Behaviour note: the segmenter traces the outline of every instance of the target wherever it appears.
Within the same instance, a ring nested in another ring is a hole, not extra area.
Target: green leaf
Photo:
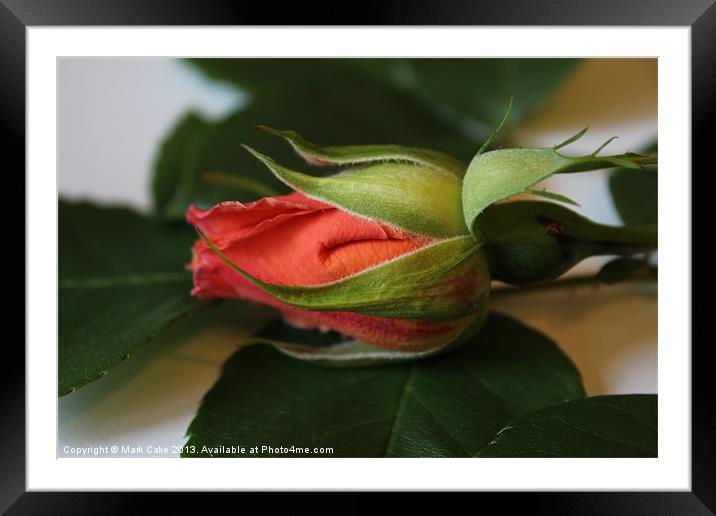
[[[274,174],[294,190],[352,213],[379,221],[419,235],[444,238],[467,234],[462,215],[460,199],[461,185],[458,177],[444,170],[408,163],[394,162],[364,165],[329,177],[314,177],[294,171],[280,165],[270,158],[248,147],[246,148]]]
[[[195,113],[187,113],[175,126],[172,133],[162,142],[154,164],[154,173],[152,177],[152,193],[155,210],[159,213],[183,218],[184,200],[187,191],[192,189],[193,179],[191,169],[194,163],[197,149],[203,140],[202,136],[211,125]]]
[[[540,109],[581,61],[577,59],[309,59],[191,59],[191,63],[211,77],[237,86],[247,91],[258,100],[284,95],[288,83],[292,89],[301,88],[322,95],[325,89],[340,89],[341,94],[347,101],[354,97],[358,103],[364,86],[398,90],[417,101],[421,110],[429,113],[431,118],[476,142],[484,141],[502,117],[504,108],[511,94],[516,98],[509,123],[516,126],[528,115]],[[303,128],[301,124],[284,124],[283,127]],[[428,143],[427,148],[440,148]],[[362,85],[351,88],[350,83]],[[453,154],[464,159],[470,157]],[[417,145],[409,141],[405,145]],[[347,142],[351,145],[359,142]]]
[[[59,206],[59,350],[59,396],[65,395],[86,384],[102,377],[112,368],[130,356],[136,349],[152,340],[160,331],[176,319],[208,306],[191,297],[192,276],[183,266],[190,261],[190,250],[196,235],[188,228],[161,227],[129,210],[120,208],[101,208],[85,203],[77,204],[60,201]]]
[[[498,201],[522,192],[537,183],[556,173],[580,172],[612,167],[624,166],[637,169],[656,162],[656,156],[646,156],[630,153],[613,156],[598,156],[592,155],[577,157],[568,157],[551,148],[539,148],[537,149],[511,149],[499,150],[476,155],[468,167],[463,183],[462,202],[466,225],[472,231],[479,215],[489,206]]]
[[[540,109],[581,61],[577,59],[461,59],[410,59],[405,62],[398,62],[394,75],[401,86],[420,98],[433,109],[437,116],[452,124],[479,141],[484,140],[501,120],[510,95],[515,97],[508,126],[516,126],[528,115]]]
[[[637,278],[642,278],[651,277],[656,279],[657,275],[657,269],[647,263],[644,259],[632,258],[617,258],[604,265],[598,273],[596,278],[604,283],[609,285]]]
[[[451,320],[474,314],[488,302],[490,288],[490,278],[484,257],[478,252],[479,245],[470,237],[459,237],[435,242],[337,281],[313,286],[295,286],[267,283],[251,275],[237,266],[212,242],[205,236],[201,235],[214,252],[230,267],[257,286],[283,302],[304,310],[321,311],[346,311],[381,317],[429,320]]]
[[[605,458],[628,457],[658,457],[657,421],[657,395],[613,395],[574,400],[565,403],[531,412],[516,419],[501,430],[494,441],[477,453],[476,457],[600,457]]]
[[[597,224],[567,208],[553,203],[532,201],[516,201],[490,206],[477,220],[477,228],[484,243],[481,251],[487,258],[492,278],[515,285],[531,284],[552,281],[585,258],[597,255],[617,255],[628,256],[656,249],[658,242],[657,226],[633,226],[619,227]]]
[[[267,90],[263,95],[255,96],[249,107],[216,122],[182,123],[168,135],[154,168],[155,210],[162,218],[181,219],[190,203],[207,208],[221,201],[234,200],[249,202],[266,196],[289,193],[290,189],[270,173],[241,147],[242,143],[258,148],[289,168],[298,169],[305,163],[290,147],[278,139],[251,129],[256,124],[297,129],[308,139],[332,146],[385,144],[434,149],[466,162],[475,151],[475,144],[439,123],[415,100],[391,87],[352,72],[346,75],[321,76],[319,81],[311,86],[296,81],[280,82],[281,87],[275,90],[270,85],[279,82],[275,77],[265,84]],[[332,170],[318,169],[310,173],[324,175]]]
[[[507,422],[524,413],[585,395],[579,375],[569,359],[548,338],[506,317],[492,314],[481,333],[472,341],[452,352],[426,360],[377,368],[334,369],[317,367],[283,355],[270,347],[252,346],[240,349],[224,366],[220,379],[207,394],[188,431],[188,445],[196,451],[184,456],[260,456],[232,452],[218,447],[242,444],[248,447],[257,445],[315,447],[333,447],[333,456],[346,457],[470,457],[487,445]]]
[[[615,207],[624,223],[632,225],[647,224],[655,224],[658,220],[658,180],[657,167],[653,166],[641,171],[626,169],[618,169],[612,172],[609,178],[609,185]],[[656,152],[658,147],[654,144],[648,148],[645,152]]]
[[[212,78],[230,84],[250,93],[251,97],[258,100],[274,98],[285,94],[288,89],[303,89],[321,92],[334,82],[344,84],[346,80],[360,80],[375,79],[383,87],[389,84],[391,70],[397,60],[391,59],[302,58],[194,58],[186,61]],[[350,95],[355,92],[343,92]]]

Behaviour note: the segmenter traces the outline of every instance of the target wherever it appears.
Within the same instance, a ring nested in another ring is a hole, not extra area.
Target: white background
[[[132,461],[134,476],[89,474],[82,461],[53,460],[56,440],[49,449],[44,436],[56,413],[47,403],[56,392],[53,351],[38,334],[49,325],[32,326],[32,318],[43,312],[54,323],[53,295],[41,300],[42,285],[56,285],[56,271],[43,271],[31,253],[41,230],[31,210],[44,193],[56,195],[41,171],[51,169],[54,129],[46,121],[56,104],[51,88],[57,55],[80,55],[90,50],[97,55],[129,55],[127,40],[145,55],[240,55],[241,42],[250,40],[248,30],[203,32],[201,39],[177,29],[164,31],[160,39],[149,30],[86,30],[31,29],[29,75],[29,131],[30,251],[29,310],[28,345],[31,373],[45,363],[47,376],[29,375],[29,486],[112,486],[297,487],[301,485],[410,487],[493,487],[598,486],[615,488],[667,486],[681,488],[688,486],[688,403],[683,403],[688,394],[688,309],[687,256],[670,252],[663,239],[687,249],[683,228],[688,224],[688,162],[682,158],[688,155],[688,29],[640,29],[638,39],[629,34],[635,29],[539,29],[540,38],[533,38],[537,29],[466,29],[444,32],[437,39],[431,29],[400,30],[400,41],[386,30],[371,29],[370,39],[361,38],[360,30],[338,31],[323,30],[307,31],[297,40],[293,31],[291,55],[326,55],[325,37],[335,36],[332,55],[385,55],[386,48],[396,49],[390,55],[478,55],[481,42],[501,50],[502,55],[522,56],[528,38],[531,55],[561,55],[564,37],[571,41],[570,50],[578,55],[660,55],[659,85],[669,87],[670,103],[659,102],[661,120],[669,119],[669,125],[660,125],[661,185],[667,184],[671,198],[671,218],[661,225],[660,289],[669,291],[668,305],[681,301],[664,331],[681,347],[659,348],[659,354],[669,357],[660,370],[660,458],[647,468],[644,461],[611,461],[609,468],[581,465],[588,461],[570,461],[569,471],[559,468],[559,461],[520,461],[519,469],[509,468],[510,460],[490,464],[489,475],[477,461],[452,461],[442,478],[421,477],[415,464],[381,466],[379,473],[353,467],[345,476],[330,474],[318,465],[310,479],[293,474],[295,461],[252,461],[251,473],[233,465],[234,476],[196,475],[182,480],[180,472],[192,467],[215,472],[225,468],[183,465],[202,461],[172,461],[169,471],[156,462]],[[60,401],[62,438],[96,424],[88,438],[109,439],[155,438],[180,440],[200,397],[217,376],[219,365],[232,348],[220,335],[212,346],[210,338],[193,339],[161,356],[150,350],[96,383]],[[655,341],[655,292],[609,289],[595,293],[551,291],[500,300],[497,306],[554,337],[583,371],[588,392],[656,392]],[[123,106],[119,118],[128,120],[113,161],[107,159],[107,147],[93,159],[85,157],[102,143],[87,143],[84,154],[61,140],[58,149],[61,167],[71,163],[82,181],[69,179],[61,168],[58,184],[61,193],[74,197],[91,197],[146,208],[146,174],[158,140],[183,108],[193,103],[216,115],[238,100],[220,91],[205,97],[205,88],[181,69],[176,69],[174,86],[138,91],[139,83],[115,81],[113,100]],[[580,200],[587,214],[604,222],[616,222],[605,200],[603,179],[586,186],[551,186]],[[656,113],[643,111],[612,131],[624,137],[618,143],[631,149],[650,140]],[[81,127],[82,121],[100,125],[108,109],[98,87],[85,90],[82,105],[95,107],[95,111],[78,109],[79,122],[59,121]],[[527,142],[549,137],[557,124],[546,118],[530,126],[520,137]],[[140,98],[147,94],[171,99],[145,120]],[[87,181],[88,176],[106,175],[106,181],[116,181],[117,170],[126,176],[120,184],[107,189],[103,181]],[[123,469],[110,459],[96,459],[91,470]],[[595,142],[585,140],[590,150],[605,139],[591,122]],[[94,133],[114,130],[123,125],[115,120],[111,127],[93,125]],[[267,55],[286,55],[286,48],[261,49]],[[332,471],[352,461],[331,460]],[[441,40],[443,52],[425,44]],[[181,94],[166,94],[179,83]],[[678,170],[682,174],[671,176],[663,170]],[[277,42],[287,34],[276,29]],[[133,164],[112,168],[126,159]],[[162,62],[161,67],[176,68],[175,64]],[[665,269],[675,274],[664,281]],[[102,84],[102,73],[92,78]],[[407,476],[394,475],[398,468]],[[613,151],[622,150],[615,141]],[[431,461],[430,469],[442,461]]]

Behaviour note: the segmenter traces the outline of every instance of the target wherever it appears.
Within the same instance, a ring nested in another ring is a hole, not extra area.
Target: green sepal
[[[464,222],[460,197],[461,186],[459,178],[446,171],[405,162],[374,163],[347,170],[335,175],[326,177],[315,177],[290,170],[251,148],[243,146],[268,167],[275,176],[292,188],[310,197],[327,203],[359,216],[373,219],[418,235],[445,238],[468,234]]]
[[[423,351],[406,351],[381,348],[355,340],[343,340],[327,346],[315,346],[274,339],[259,335],[241,341],[240,346],[260,344],[270,345],[284,354],[293,358],[324,367],[374,367],[422,359],[442,354],[458,347],[475,337],[484,326],[488,313],[488,306],[485,302],[475,315],[472,321],[458,337],[446,342],[436,342],[436,347]]]
[[[269,344],[282,353],[292,358],[322,366],[333,367],[367,367],[385,365],[391,363],[398,363],[423,358],[434,355],[441,348],[415,352],[380,348],[355,340],[348,340],[324,347],[317,347],[278,341],[259,337],[254,337],[241,342],[241,346],[260,344]]]
[[[372,162],[399,161],[404,161],[449,172],[461,178],[465,175],[466,165],[459,160],[441,152],[428,149],[414,148],[397,145],[330,146],[320,147],[304,139],[299,133],[289,130],[279,130],[256,124],[253,128],[281,137],[288,141],[295,151],[310,164],[318,166],[354,165]]]
[[[628,256],[656,249],[658,242],[658,231],[656,225],[618,227],[597,224],[567,208],[550,202],[532,201],[516,201],[492,205],[478,218],[476,226],[485,242],[480,251],[487,257],[493,279],[516,285],[532,284],[552,281],[585,258],[597,255],[615,255]]]
[[[477,157],[482,154],[488,150],[492,145],[497,136],[504,126],[508,119],[511,113],[514,101],[514,96],[510,96],[509,99],[508,105],[502,119],[497,126],[485,141],[476,154]]]
[[[571,136],[564,141],[552,147],[555,151],[561,148],[569,145],[581,139],[585,135],[588,130],[588,127],[586,127],[581,130],[575,134]]]
[[[460,237],[439,241],[334,282],[313,286],[294,286],[269,284],[242,270],[218,249],[215,244],[200,232],[201,237],[227,265],[257,286],[281,301],[297,308],[314,311],[345,311],[380,317],[431,320],[451,319],[475,313],[489,298],[490,278],[485,259],[478,251],[480,245],[470,237]]]
[[[529,189],[525,191],[525,193],[533,195],[562,203],[569,204],[579,207],[579,203],[568,197],[564,195],[553,192],[548,191],[544,189],[540,190],[534,189]]]
[[[557,173],[581,172],[613,167],[623,167],[637,169],[657,162],[657,155],[641,155],[632,153],[610,156],[600,156],[592,155],[577,157],[570,157],[562,155],[553,148],[530,148],[497,150],[475,156],[468,168],[463,183],[462,202],[466,225],[472,231],[479,215],[489,206],[500,200],[523,192],[533,185]]]

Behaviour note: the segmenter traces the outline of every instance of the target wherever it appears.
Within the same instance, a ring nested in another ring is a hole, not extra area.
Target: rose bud
[[[332,329],[365,344],[381,348],[419,353],[447,348],[468,328],[479,326],[486,316],[491,280],[477,240],[469,234],[464,222],[461,203],[461,177],[465,167],[449,157],[433,151],[390,146],[317,148],[294,133],[263,129],[286,138],[309,163],[316,165],[353,165],[336,174],[318,178],[289,170],[251,149],[247,149],[296,192],[289,195],[264,198],[253,203],[223,202],[205,211],[190,205],[185,219],[196,228],[202,238],[196,242],[190,267],[194,276],[193,295],[203,298],[242,298],[276,307],[287,322],[302,328]]]

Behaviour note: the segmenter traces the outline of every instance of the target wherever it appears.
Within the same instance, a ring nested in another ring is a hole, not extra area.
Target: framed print
[[[47,511],[53,497],[84,490],[173,491],[537,491],[531,503],[547,509],[591,499],[613,513],[628,506],[695,513],[713,510],[710,389],[701,369],[709,363],[691,337],[691,168],[700,167],[713,109],[715,7],[696,1],[680,6],[530,8],[417,5],[408,10],[387,2],[347,20],[311,21],[242,4],[223,10],[115,5],[106,9],[7,2],[2,8],[9,153],[15,152],[26,172],[26,375],[6,377],[6,505],[17,513]],[[553,491],[596,491],[583,499]]]

